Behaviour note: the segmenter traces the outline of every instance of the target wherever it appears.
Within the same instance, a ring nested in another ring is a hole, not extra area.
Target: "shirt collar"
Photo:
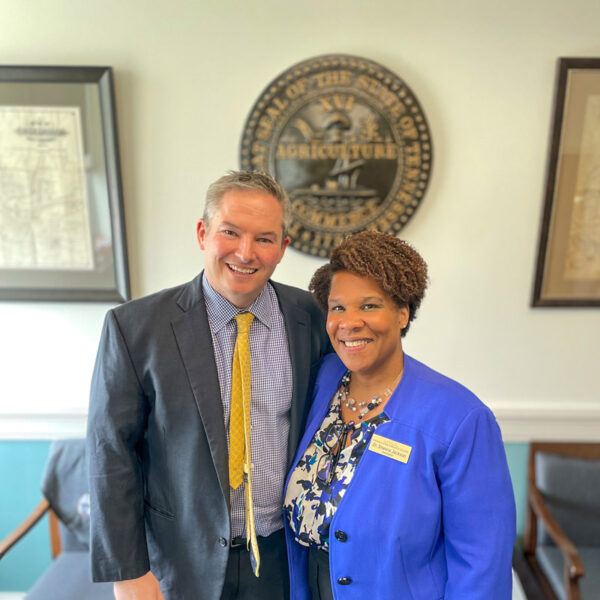
[[[205,302],[209,322],[214,333],[216,333],[226,326],[238,313],[245,312],[250,312],[262,323],[270,329],[272,328],[274,311],[278,309],[276,294],[272,285],[268,282],[263,290],[254,302],[248,307],[244,309],[240,309],[235,306],[213,288],[208,281],[203,273],[202,280]]]

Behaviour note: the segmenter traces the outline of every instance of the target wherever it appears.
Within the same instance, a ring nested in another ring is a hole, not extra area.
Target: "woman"
[[[509,600],[511,596],[511,556],[515,533],[515,514],[513,493],[500,432],[491,411],[467,389],[403,353],[402,342],[423,298],[427,282],[427,265],[412,247],[395,237],[375,232],[364,232],[350,236],[332,254],[330,262],[316,272],[309,287],[317,302],[328,311],[327,330],[335,352],[324,359],[316,382],[307,427],[288,477],[284,510],[290,567],[292,600],[360,599],[441,600]]]

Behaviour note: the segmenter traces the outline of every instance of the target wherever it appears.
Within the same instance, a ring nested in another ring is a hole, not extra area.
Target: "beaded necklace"
[[[390,386],[386,387],[383,392],[374,394],[369,401],[358,402],[349,395],[349,390],[351,378],[351,372],[347,371],[342,378],[340,387],[338,393],[341,402],[349,409],[354,412],[359,411],[358,419],[362,420],[367,413],[377,407],[385,400],[390,397],[396,384],[399,380],[402,374],[402,369]]]

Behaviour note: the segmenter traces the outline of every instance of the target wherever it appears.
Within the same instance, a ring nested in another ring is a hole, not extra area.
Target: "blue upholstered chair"
[[[528,471],[528,505],[523,547],[530,564],[548,598],[563,600],[600,600],[600,443],[569,443],[531,442]]]
[[[0,543],[0,559],[47,513],[49,513],[51,545],[53,561],[27,594],[24,600],[110,600],[114,598],[111,583],[92,583],[90,575],[89,536],[89,499],[84,439],[56,441],[52,443],[42,482],[43,499],[26,521]]]

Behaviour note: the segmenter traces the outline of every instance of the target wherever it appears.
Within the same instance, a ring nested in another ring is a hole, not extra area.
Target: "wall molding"
[[[80,438],[85,437],[86,429],[87,413],[58,413],[36,414],[26,413],[22,414],[14,413],[0,413],[0,440],[51,440],[63,438]]]
[[[598,441],[600,437],[600,402],[596,406],[590,402],[497,401],[488,404],[494,413],[501,428],[504,442],[525,442],[535,439],[587,441]],[[0,440],[51,440],[60,438],[85,437],[87,414],[82,412],[61,413],[34,414],[28,413],[0,413]]]
[[[487,403],[494,413],[502,431],[504,442],[527,442],[533,440],[547,440],[600,441],[600,403],[595,405],[590,402],[584,402],[554,401],[550,402],[528,401],[498,401]]]

